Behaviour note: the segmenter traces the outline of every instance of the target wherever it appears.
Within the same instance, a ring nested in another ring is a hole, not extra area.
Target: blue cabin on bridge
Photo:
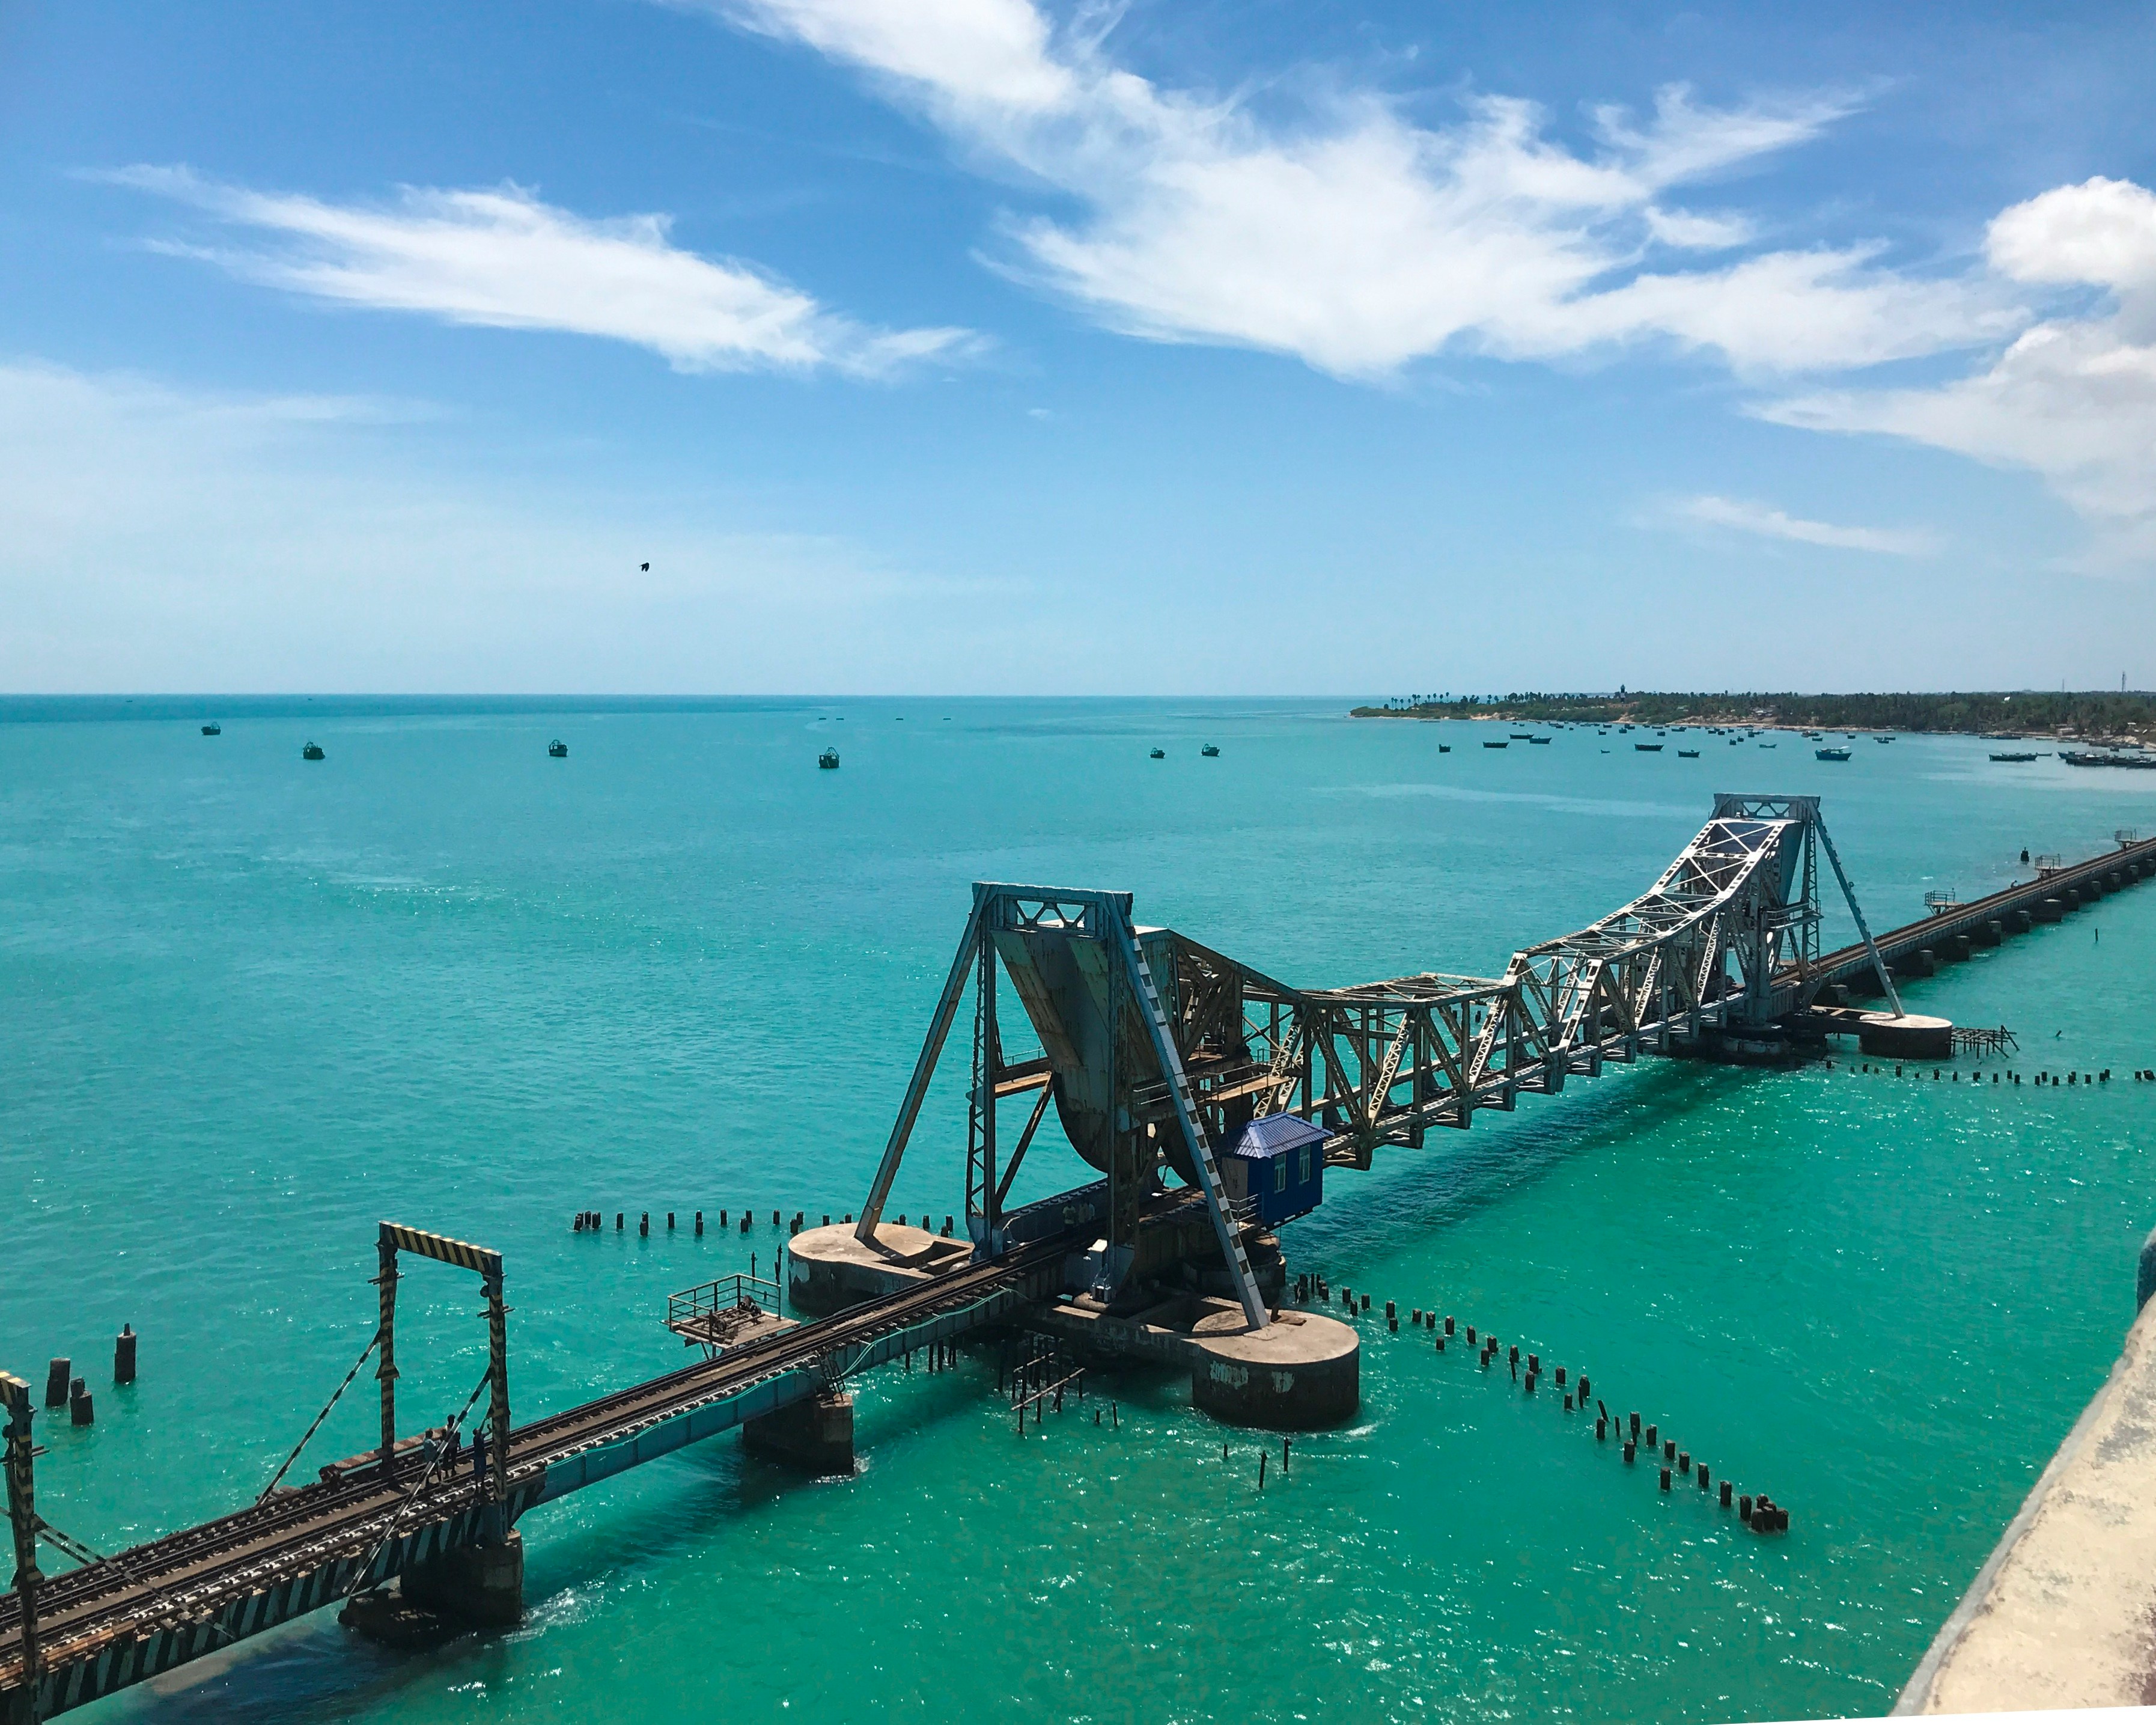
[[[1313,1210],[1322,1201],[1324,1130],[1291,1114],[1276,1114],[1253,1120],[1243,1129],[1222,1163],[1222,1179],[1231,1200],[1250,1199],[1259,1221],[1271,1227]]]

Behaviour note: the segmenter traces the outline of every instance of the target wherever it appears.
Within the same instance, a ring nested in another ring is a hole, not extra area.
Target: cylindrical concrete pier
[[[1886,1014],[1865,1014],[1859,1025],[1860,1046],[1863,1053],[1885,1059],[1911,1060],[1951,1058],[1953,1025],[1947,1019],[1910,1014],[1898,1018]]]
[[[1192,1368],[1193,1406],[1225,1421],[1276,1430],[1301,1430],[1335,1425],[1353,1416],[1359,1404],[1359,1337],[1352,1327],[1314,1313],[1293,1313],[1252,1334],[1240,1312],[1224,1312],[1200,1320],[1191,1337],[1204,1362]]]

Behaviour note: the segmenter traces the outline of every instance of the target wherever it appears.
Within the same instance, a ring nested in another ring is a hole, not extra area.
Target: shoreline
[[[1759,732],[1939,735],[2003,742],[2076,743],[2142,748],[2156,740],[2156,697],[2135,694],[2089,696],[1857,696],[1743,697],[1754,704],[1742,709],[1696,696],[1627,695],[1513,698],[1494,701],[1441,701],[1355,706],[1350,717],[1666,730],[1724,728]]]

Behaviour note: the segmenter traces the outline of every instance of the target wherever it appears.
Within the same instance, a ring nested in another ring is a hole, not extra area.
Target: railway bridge
[[[2156,873],[2156,844],[2122,832],[2117,850],[1872,937],[1813,798],[1729,794],[1646,893],[1580,931],[1518,951],[1498,978],[1423,972],[1341,988],[1291,987],[1174,931],[1137,925],[1128,893],[979,883],[966,926],[859,1220],[802,1232],[790,1242],[792,1322],[777,1296],[688,1304],[676,1329],[706,1345],[701,1362],[536,1422],[511,1420],[503,1260],[488,1249],[385,1221],[380,1229],[377,1330],[381,1445],[293,1488],[275,1479],[253,1506],[108,1557],[67,1539],[37,1509],[30,1387],[0,1373],[15,1581],[0,1603],[0,1722],[48,1719],[339,1600],[374,1599],[393,1579],[404,1599],[465,1620],[511,1621],[521,1611],[521,1516],[573,1491],[732,1428],[820,1467],[851,1465],[850,1378],[980,1331],[1043,1331],[1091,1355],[1135,1355],[1188,1366],[1195,1403],[1224,1419],[1289,1429],[1341,1420],[1357,1405],[1357,1343],[1351,1327],[1289,1302],[1277,1228],[1317,1203],[1327,1169],[1368,1169],[1374,1158],[1651,1053],[1768,1062],[1803,1058],[1834,1034],[1928,1047],[1943,1022],[1904,1013],[1896,984]],[[490,1365],[464,1410],[427,1434],[399,1436],[395,1405],[395,1301],[402,1260],[413,1255],[478,1274],[486,1301]],[[931,1084],[968,997],[972,1003],[963,1239],[891,1222],[883,1214]],[[1052,1106],[1062,1134],[1101,1179],[1024,1208],[1004,1200]],[[1820,950],[1821,864],[1845,897],[1860,939],[1831,952]],[[47,1579],[40,1548],[62,1550],[77,1566]],[[1891,1009],[1868,1013],[1849,1003],[1876,993]],[[1019,1004],[1005,1043],[1004,992]]]

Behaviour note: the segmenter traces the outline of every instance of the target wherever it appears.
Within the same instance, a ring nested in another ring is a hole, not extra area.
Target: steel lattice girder
[[[1510,1108],[1518,1093],[1554,1093],[1572,1073],[1594,1075],[1605,1060],[1629,1061],[1707,1027],[1763,1022],[1794,1006],[1816,952],[1819,917],[1810,830],[1819,821],[1816,798],[1720,798],[1712,818],[1642,896],[1584,929],[1519,952],[1499,979],[1427,973],[1334,989],[1296,989],[1178,935],[1182,1013],[1178,1041],[1193,1055],[1193,1091],[1212,1111],[1248,1096],[1258,1112],[1296,1111],[1331,1127],[1328,1160],[1366,1167],[1376,1143],[1416,1140],[1427,1126],[1466,1127],[1478,1107]],[[1204,1061],[1209,1045],[1225,1057]]]

